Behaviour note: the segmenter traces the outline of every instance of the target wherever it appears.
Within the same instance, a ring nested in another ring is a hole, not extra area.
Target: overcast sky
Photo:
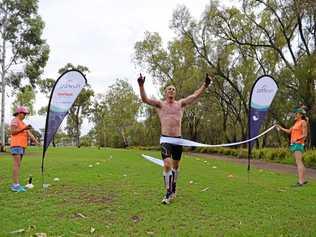
[[[91,73],[87,74],[88,83],[92,86],[96,93],[104,93],[107,87],[115,82],[116,78],[127,79],[132,84],[134,89],[137,90],[136,78],[141,69],[136,67],[132,61],[135,42],[143,40],[145,31],[158,32],[165,43],[174,36],[173,32],[169,29],[169,25],[173,12],[179,4],[187,5],[194,17],[199,18],[210,0],[161,0],[157,1],[143,0],[122,1],[118,0],[43,0],[39,0],[39,13],[44,21],[46,26],[44,32],[44,37],[47,41],[50,47],[50,53],[44,76],[57,79],[58,75],[57,71],[62,67],[69,62],[75,65],[79,64],[86,66],[90,69]],[[39,118],[39,116],[33,116],[27,120],[38,129],[44,127],[44,118]],[[48,101],[44,96],[38,95],[35,108],[39,109],[41,106],[47,105]],[[148,94],[156,94],[154,87],[147,83],[147,88]],[[82,133],[87,133],[90,128],[85,121],[83,128]],[[10,120],[10,115],[6,117]]]

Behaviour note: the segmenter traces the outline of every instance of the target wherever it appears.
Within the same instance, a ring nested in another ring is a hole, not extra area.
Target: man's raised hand
[[[145,76],[144,78],[140,72],[140,75],[137,80],[139,85],[139,86],[143,86],[145,81]]]
[[[206,74],[205,83],[205,87],[208,87],[211,82],[211,80],[214,78],[207,73]]]

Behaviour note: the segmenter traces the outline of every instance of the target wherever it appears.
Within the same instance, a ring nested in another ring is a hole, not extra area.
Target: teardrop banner
[[[84,74],[78,70],[72,69],[65,72],[59,77],[55,83],[51,93],[48,108],[46,119],[46,123],[45,127],[43,149],[41,170],[43,175],[44,169],[44,160],[46,152],[54,136],[61,124],[63,120],[74,103],[76,99],[85,85],[87,84],[87,80]]]
[[[256,80],[253,86],[250,94],[249,103],[248,131],[248,139],[258,136],[261,126],[265,119],[271,104],[278,90],[278,86],[275,80],[271,76],[267,75],[263,75]],[[248,143],[248,170],[250,170],[250,165],[251,151],[255,141],[253,141]]]

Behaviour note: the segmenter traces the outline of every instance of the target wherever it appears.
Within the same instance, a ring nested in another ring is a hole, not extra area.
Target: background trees
[[[158,33],[145,32],[144,40],[135,43],[135,63],[144,68],[160,83],[162,88],[166,83],[171,82],[177,87],[180,98],[192,92],[199,84],[206,72],[211,72],[216,76],[206,96],[199,103],[188,110],[184,116],[184,134],[192,139],[205,139],[209,142],[216,142],[215,137],[228,142],[245,138],[247,133],[248,100],[251,87],[257,77],[264,74],[270,74],[277,80],[280,89],[274,102],[268,119],[265,126],[278,122],[287,126],[292,122],[290,115],[293,108],[302,103],[308,107],[313,130],[315,125],[314,119],[315,113],[315,69],[316,21],[315,17],[316,5],[311,1],[289,0],[279,1],[245,0],[240,2],[240,7],[224,7],[219,5],[217,1],[211,1],[199,20],[194,20],[186,6],[179,6],[174,12],[170,26],[176,34],[175,38],[169,42],[165,49]],[[265,141],[262,145],[269,145],[269,141]],[[216,135],[210,136],[209,132]],[[314,146],[316,141],[312,139]]]
[[[6,88],[11,87],[18,88],[22,87],[26,84],[35,87],[39,80],[48,59],[49,52],[49,48],[42,36],[44,25],[44,23],[38,13],[38,0],[21,1],[3,0],[0,3],[0,65],[1,87],[1,143],[5,144],[5,104]]]
[[[117,79],[115,83],[111,86],[105,95],[99,95],[99,99],[94,103],[94,112],[92,120],[95,124],[95,130],[97,139],[97,143],[101,146],[126,147],[132,144],[135,138],[131,135],[138,135],[134,132],[141,126],[137,121],[137,117],[140,106],[139,100],[130,84],[126,80]]]
[[[168,42],[164,42],[158,32],[145,32],[143,39],[135,43],[133,61],[138,67],[153,79],[163,95],[164,86],[171,83],[177,87],[177,98],[182,98],[194,92],[203,82],[206,72],[214,74],[213,83],[199,101],[185,111],[183,119],[183,137],[207,143],[221,143],[245,139],[247,135],[248,102],[250,90],[256,78],[264,74],[272,75],[280,87],[270,111],[265,127],[277,122],[285,126],[292,124],[291,112],[293,108],[303,104],[307,106],[311,124],[312,144],[316,146],[316,108],[315,103],[316,53],[316,5],[314,1],[302,0],[241,0],[238,6],[225,7],[212,0],[205,8],[199,19],[194,19],[186,6],[180,6],[174,11],[170,23],[170,28],[176,35]],[[140,103],[139,98],[127,80],[118,79],[111,87],[107,88],[105,95],[95,95],[90,85],[84,89],[69,112],[66,128],[67,135],[63,134],[61,140],[65,141],[65,136],[73,138],[76,145],[90,145],[124,147],[132,145],[157,145],[160,125],[154,109]],[[44,24],[37,12],[37,0],[20,1],[4,0],[0,4],[0,71],[2,82],[2,106],[5,106],[4,95],[8,86],[19,89],[13,91],[16,98],[13,107],[20,104],[25,104],[32,109],[36,92],[34,88],[38,85],[41,92],[49,95],[55,80],[49,79],[42,80],[40,76],[48,58],[49,49],[45,41],[41,37]],[[276,134],[272,134],[260,141],[259,146],[286,144],[288,139]],[[91,131],[80,142],[82,122],[85,117],[93,124]],[[86,66],[68,64],[58,71],[62,73],[69,69],[78,69],[84,73],[90,73]],[[2,130],[4,129],[3,114],[1,112]],[[38,111],[45,114],[46,107]]]

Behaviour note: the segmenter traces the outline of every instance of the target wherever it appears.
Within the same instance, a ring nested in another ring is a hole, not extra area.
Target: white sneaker
[[[162,199],[161,203],[164,204],[170,204],[171,199],[171,195],[172,193],[167,192],[163,199]]]

